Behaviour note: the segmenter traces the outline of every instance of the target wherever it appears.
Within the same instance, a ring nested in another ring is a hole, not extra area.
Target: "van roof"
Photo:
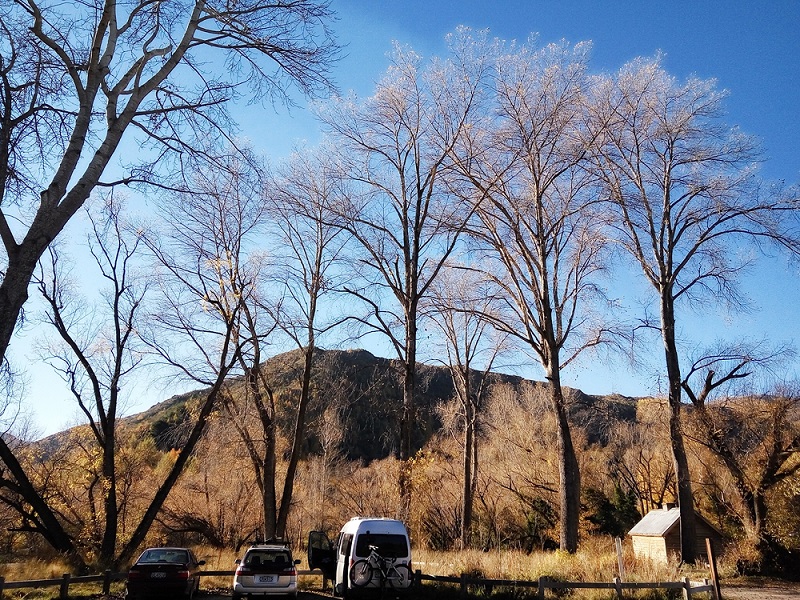
[[[350,531],[359,530],[366,528],[372,528],[376,529],[375,533],[381,532],[390,533],[403,533],[407,534],[407,530],[404,523],[396,519],[381,517],[352,517],[341,529]]]

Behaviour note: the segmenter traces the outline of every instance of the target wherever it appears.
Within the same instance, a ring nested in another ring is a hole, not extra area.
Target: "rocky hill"
[[[308,422],[315,422],[327,408],[334,406],[340,411],[347,459],[368,461],[388,456],[397,450],[400,413],[402,402],[402,371],[398,361],[374,356],[366,350],[321,350],[317,351],[313,383],[313,400],[309,409]],[[173,396],[140,413],[121,419],[121,427],[134,429],[142,435],[151,435],[161,450],[180,446],[189,428],[191,410],[205,392],[201,389],[189,393]],[[579,390],[568,390],[570,401],[570,414],[574,424],[585,429],[591,441],[604,443],[614,422],[634,420],[636,412],[636,399],[617,395],[607,396],[588,395]],[[415,446],[421,447],[442,428],[436,406],[453,398],[454,390],[451,374],[446,367],[421,364],[418,371],[418,393],[416,404]],[[276,401],[276,416],[280,427],[288,434],[294,423],[293,403],[299,393],[302,358],[300,352],[294,351],[272,357],[264,364]],[[512,375],[491,373],[492,383],[518,388],[523,385],[546,386],[545,382],[532,382]],[[41,440],[41,447],[45,449],[57,444],[66,431]],[[312,451],[319,443],[312,428],[306,441],[307,447]]]

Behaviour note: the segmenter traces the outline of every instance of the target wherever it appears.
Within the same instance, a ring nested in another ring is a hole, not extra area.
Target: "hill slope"
[[[368,461],[389,456],[397,451],[400,413],[402,402],[402,369],[398,361],[374,356],[366,350],[320,350],[316,352],[313,379],[313,399],[308,415],[308,423],[318,420],[326,409],[336,408],[343,428],[343,445],[347,459]],[[187,434],[192,409],[197,400],[203,397],[205,390],[201,389],[169,398],[140,413],[121,419],[120,425],[153,437],[158,447],[164,450],[181,445],[183,436]],[[568,390],[571,398],[570,413],[574,424],[586,430],[591,441],[604,443],[613,423],[620,420],[631,421],[635,419],[636,399],[620,396],[596,396],[586,394],[579,390]],[[442,428],[436,407],[454,397],[454,388],[450,373],[446,367],[420,364],[418,368],[418,394],[416,400],[416,425],[414,433],[414,445],[421,448]],[[276,419],[287,436],[294,424],[294,403],[298,395],[302,368],[302,355],[298,350],[272,357],[263,364],[276,399]],[[545,382],[532,382],[516,376],[492,373],[492,383],[505,385],[518,389],[525,385],[546,386]],[[59,444],[65,431],[40,440],[40,446],[46,449]],[[311,451],[319,443],[312,430],[305,442]]]

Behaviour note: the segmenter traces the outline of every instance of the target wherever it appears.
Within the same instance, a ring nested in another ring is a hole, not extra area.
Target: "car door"
[[[310,569],[319,568],[326,579],[334,579],[335,571],[335,550],[333,546],[325,533],[321,531],[312,531],[309,533],[308,546],[308,563]]]

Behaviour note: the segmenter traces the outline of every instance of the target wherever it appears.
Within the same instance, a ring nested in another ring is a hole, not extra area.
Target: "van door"
[[[308,563],[311,570],[318,568],[322,571],[323,575],[326,579],[334,579],[336,563],[335,560],[335,549],[324,532],[320,531],[310,531],[308,541]]]
[[[348,596],[349,584],[349,571],[352,561],[352,555],[351,557],[354,535],[351,533],[340,533],[337,543],[337,547],[335,559],[336,563],[333,592],[334,596],[346,598]]]

